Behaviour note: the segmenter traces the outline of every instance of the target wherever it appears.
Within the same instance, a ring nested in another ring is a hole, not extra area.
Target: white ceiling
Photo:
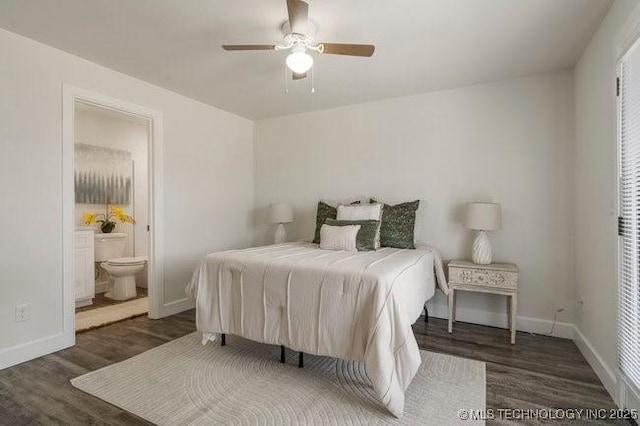
[[[613,1],[606,0],[310,0],[310,17],[318,27],[317,40],[329,42],[374,43],[377,50],[372,58],[357,58],[332,55],[316,56],[314,94],[309,93],[309,79],[289,84],[289,94],[284,93],[284,52],[224,52],[219,45],[223,43],[279,42],[282,38],[279,27],[287,19],[286,0],[0,0],[0,27],[26,36],[106,66],[251,119],[257,119],[435,90],[573,67]]]

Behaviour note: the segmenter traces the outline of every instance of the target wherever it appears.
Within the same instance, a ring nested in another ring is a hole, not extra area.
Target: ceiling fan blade
[[[268,44],[244,44],[242,45],[222,45],[222,48],[226,51],[233,51],[254,50],[274,50],[276,45]]]
[[[323,54],[330,54],[345,55],[354,56],[371,57],[375,50],[375,45],[357,44],[331,43],[318,43],[324,46]]]
[[[308,30],[308,4],[301,0],[287,0],[287,6],[289,19],[290,29],[292,33],[301,34],[306,35]]]
[[[293,80],[299,80],[303,79],[307,77],[307,73],[297,73],[293,72],[292,75]]]

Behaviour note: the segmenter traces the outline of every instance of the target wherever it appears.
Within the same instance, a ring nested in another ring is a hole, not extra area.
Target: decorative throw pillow
[[[320,240],[320,230],[326,219],[329,218],[336,219],[337,215],[337,210],[335,207],[331,206],[321,201],[318,203],[316,221],[316,225],[313,243],[319,244]],[[349,205],[360,205],[362,201],[356,200],[358,201],[351,202]]]
[[[337,209],[321,201],[318,204],[317,208],[316,225],[313,243],[320,244],[320,232],[322,226],[328,218],[336,219],[337,215]]]
[[[321,226],[320,235],[320,249],[331,250],[336,250],[357,251],[356,244],[356,238],[361,226],[359,225],[337,226],[332,226],[325,224]]]
[[[382,217],[380,231],[380,243],[382,247],[390,247],[406,249],[415,249],[414,240],[414,233],[416,213],[419,206],[419,200],[408,202],[392,206],[385,204],[382,213]],[[378,201],[371,199],[372,204]]]
[[[337,220],[380,220],[382,213],[382,209],[383,205],[380,203],[373,203],[375,204],[355,205],[339,205],[337,208]]]
[[[356,220],[352,221],[344,220],[327,219],[325,224],[331,226],[339,226],[360,225],[361,227],[356,237],[356,247],[358,251],[371,251],[376,250],[376,237],[379,233],[381,222],[376,220]]]
[[[372,203],[374,204],[360,205],[338,206],[337,213],[337,220],[381,220],[382,216],[383,204],[379,203]],[[376,250],[380,248],[380,231],[378,230],[376,237],[375,248]]]

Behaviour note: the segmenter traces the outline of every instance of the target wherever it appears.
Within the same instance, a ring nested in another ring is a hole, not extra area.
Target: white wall
[[[617,158],[615,80],[619,48],[630,33],[630,29],[640,23],[637,0],[617,0],[587,48],[575,69],[576,140],[575,145],[575,258],[576,298],[584,298],[584,313],[576,314],[577,342],[609,391],[616,396],[617,325],[617,234]]]
[[[148,247],[149,237],[147,229],[149,222],[149,186],[148,171],[149,123],[144,119],[135,117],[101,108],[86,106],[76,102],[75,117],[74,142],[84,144],[128,151],[131,153],[132,167],[132,196],[130,204],[119,206],[136,219],[137,224],[117,223],[115,232],[127,233],[127,243],[124,256],[149,256]],[[105,204],[87,204],[77,203],[75,207],[76,226],[83,226],[82,217],[85,212],[104,213],[106,209]]]
[[[251,241],[249,228],[253,203],[253,126],[252,122],[6,31],[0,29],[0,94],[0,203],[3,213],[0,223],[0,368],[30,356],[35,356],[57,348],[62,328],[62,150],[62,84],[66,83],[159,111],[163,114],[164,134],[164,223],[158,224],[164,233],[164,303],[179,309],[189,305],[184,299],[184,288],[201,256],[212,251],[248,245]],[[31,306],[31,319],[17,324],[14,320],[14,306],[28,302]]]
[[[313,234],[316,202],[320,199],[334,201],[371,196],[393,203],[417,199],[422,199],[416,232],[417,239],[437,246],[446,259],[468,257],[472,234],[459,223],[460,208],[468,201],[489,200],[502,203],[504,229],[491,235],[495,259],[516,262],[521,269],[521,289],[519,295],[519,328],[548,333],[555,309],[567,308],[559,317],[560,321],[572,323],[573,276],[572,228],[573,150],[573,84],[571,70],[511,80],[272,119],[257,122],[255,134],[255,186],[257,243],[271,242],[273,228],[266,224],[265,208],[272,202],[289,202],[295,207],[295,223],[288,226],[291,238],[307,237]],[[459,303],[459,318],[490,324],[506,324],[506,304],[503,298],[486,295],[462,294]],[[445,316],[445,299],[440,293],[431,313]],[[567,337],[571,337],[571,326],[560,326],[555,330]]]

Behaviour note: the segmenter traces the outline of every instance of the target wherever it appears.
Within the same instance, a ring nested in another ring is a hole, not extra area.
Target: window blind
[[[619,223],[620,245],[618,302],[618,361],[620,371],[636,389],[640,389],[640,47],[637,41],[620,61],[618,87],[620,174],[620,216]]]

